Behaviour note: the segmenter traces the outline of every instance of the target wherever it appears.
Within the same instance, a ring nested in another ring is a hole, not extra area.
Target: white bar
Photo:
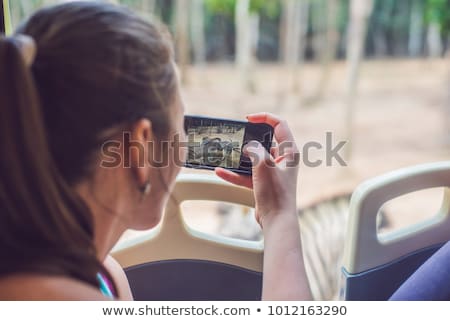
[[[200,320],[227,320],[232,321],[247,320],[296,320],[300,318],[304,320],[353,320],[357,321],[408,320],[448,320],[448,302],[347,302],[341,301],[315,302],[239,302],[0,302],[0,320],[7,320],[83,321],[122,320]],[[205,315],[214,311],[219,315]],[[226,313],[238,313],[242,315],[226,315]]]

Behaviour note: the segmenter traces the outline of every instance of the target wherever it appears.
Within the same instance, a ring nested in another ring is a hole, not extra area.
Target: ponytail
[[[65,276],[75,278],[97,287],[96,274],[103,269],[96,256],[96,252],[93,242],[93,220],[89,209],[75,194],[58,172],[49,150],[38,94],[30,67],[33,57],[24,55],[22,51],[27,42],[17,37],[7,38],[0,36],[0,212],[0,278],[13,273],[33,273]]]

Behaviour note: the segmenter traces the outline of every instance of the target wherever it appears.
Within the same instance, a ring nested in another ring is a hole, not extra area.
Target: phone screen
[[[268,150],[270,150],[273,134],[273,128],[267,124],[257,124],[241,121],[213,118],[194,116],[185,116],[185,129],[188,140],[188,154],[185,166],[193,168],[210,169],[217,167],[226,168],[236,172],[247,174],[251,174],[251,161],[242,152],[243,147],[248,142],[252,140],[258,141]]]

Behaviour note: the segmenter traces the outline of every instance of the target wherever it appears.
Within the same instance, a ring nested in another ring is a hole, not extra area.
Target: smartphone
[[[253,123],[242,121],[197,116],[185,115],[185,130],[187,137],[188,154],[185,166],[191,168],[214,170],[215,167],[222,167],[241,174],[251,175],[252,171],[252,164],[249,158],[243,154],[243,147],[250,141],[255,140],[259,142],[269,151],[272,144],[273,134],[273,129],[270,125],[263,123]]]

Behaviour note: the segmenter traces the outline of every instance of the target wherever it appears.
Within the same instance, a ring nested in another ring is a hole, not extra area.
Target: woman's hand
[[[267,113],[259,113],[247,116],[248,121],[254,123],[265,123],[271,125],[274,129],[274,138],[277,144],[271,148],[270,155],[267,151],[259,142],[253,141],[249,142],[244,148],[244,152],[252,160],[252,176],[241,175],[222,168],[216,168],[216,174],[225,180],[238,185],[254,189],[256,207],[255,205],[256,219],[263,228],[267,225],[270,225],[270,221],[282,213],[296,214],[296,195],[298,168],[299,153],[292,134],[286,122],[273,114]]]
[[[274,137],[278,145],[271,148],[270,155],[262,145],[256,142],[251,142],[246,146],[245,151],[252,161],[252,177],[237,174],[221,168],[216,168],[217,175],[232,183],[254,189],[256,217],[263,229],[264,237],[264,252],[263,283],[262,300],[311,300],[311,295],[303,259],[300,234],[296,210],[296,194],[299,154],[292,135],[286,122],[274,115],[266,113],[260,113],[247,116],[249,121],[255,123],[266,123],[274,127]]]

